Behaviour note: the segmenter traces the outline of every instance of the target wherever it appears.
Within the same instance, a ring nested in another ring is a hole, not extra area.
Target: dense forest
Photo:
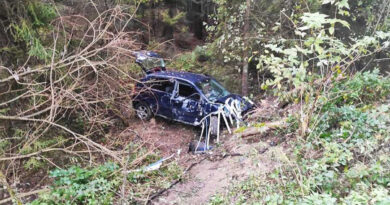
[[[140,0],[0,0],[0,185],[0,204],[390,204],[390,0]],[[230,91],[250,98],[257,105],[230,135],[227,129],[222,130],[221,140],[212,143],[214,149],[200,154],[187,153],[188,145],[199,138],[200,129],[159,118],[143,121],[137,119],[132,101],[138,92],[135,88],[144,74],[136,62],[134,52],[141,50],[155,51],[163,57],[169,70],[192,72],[214,77]],[[151,169],[152,164],[163,161],[161,166]]]

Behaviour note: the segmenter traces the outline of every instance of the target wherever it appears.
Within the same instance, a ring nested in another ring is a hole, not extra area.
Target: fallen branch
[[[0,181],[2,185],[6,188],[10,196],[9,198],[5,200],[1,200],[0,203],[1,204],[3,204],[9,201],[14,200],[17,205],[22,205],[22,203],[20,199],[20,196],[18,196],[8,183],[5,175],[0,170]]]
[[[184,170],[183,173],[180,178],[176,180],[168,187],[157,192],[150,196],[147,202],[147,204],[151,204],[152,200],[160,196],[167,191],[177,184],[182,181],[184,175],[189,171],[195,166],[199,164],[205,160],[210,160],[210,156],[210,155],[207,155],[200,160],[194,163],[193,163]],[[212,155],[211,156],[220,157],[222,158],[219,160],[222,160],[228,157],[244,156],[240,153],[227,153],[225,154]]]
[[[74,155],[79,156],[78,152],[79,153],[82,153],[86,151],[71,151],[67,149],[63,148],[47,148],[49,149],[44,149],[33,153],[22,155],[18,155],[10,157],[6,157],[0,158],[0,161],[14,160],[28,158],[48,152],[56,151],[60,151]]]
[[[287,124],[285,119],[281,119],[283,120],[272,122],[266,123],[262,126],[258,127],[250,127],[246,129],[241,133],[239,133],[239,136],[243,138],[254,135],[261,134],[265,133],[272,129],[281,128],[285,127],[289,124]]]
[[[36,190],[29,192],[17,194],[16,198],[21,199],[25,197],[33,195],[38,194],[49,191],[51,189],[47,188],[42,189]],[[4,204],[12,201],[15,198],[10,197],[2,200],[0,200],[0,204]],[[21,202],[20,204],[22,204]]]
[[[160,196],[167,191],[177,184],[182,181],[184,175],[189,171],[195,166],[199,164],[205,160],[209,158],[207,157],[205,157],[200,160],[194,163],[193,163],[184,170],[182,175],[181,175],[179,179],[176,180],[172,183],[171,183],[169,187],[162,189],[155,193],[151,195],[147,201],[147,204],[152,204],[151,201]]]
[[[82,142],[87,145],[93,145],[91,146],[100,151],[101,151],[107,155],[110,156],[118,162],[121,163],[121,159],[116,155],[115,155],[113,151],[97,143],[83,135],[77,133],[63,126],[53,122],[41,119],[28,118],[12,116],[4,116],[0,115],[0,119],[7,120],[14,120],[25,121],[42,122],[62,129],[67,132],[71,134],[78,140]]]

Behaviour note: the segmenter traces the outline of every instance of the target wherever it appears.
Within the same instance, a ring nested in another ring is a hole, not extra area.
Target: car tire
[[[210,131],[210,135],[213,136],[217,136],[219,127],[218,126],[218,117],[216,116],[211,116],[210,119],[211,123],[210,121],[210,128],[209,126]]]
[[[153,115],[151,108],[145,103],[144,102],[140,102],[136,104],[135,108],[137,117],[142,120],[146,121],[151,119]]]

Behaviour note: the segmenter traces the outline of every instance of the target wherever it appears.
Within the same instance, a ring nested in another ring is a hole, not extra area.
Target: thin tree
[[[244,31],[243,29],[244,36],[244,40],[243,57],[243,61],[242,80],[242,95],[248,95],[248,69],[249,65],[248,58],[248,40],[249,27],[250,5],[250,0],[246,0],[246,10],[244,24]]]

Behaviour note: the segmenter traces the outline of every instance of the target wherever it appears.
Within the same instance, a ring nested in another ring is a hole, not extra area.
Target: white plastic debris
[[[200,152],[202,152],[206,151],[210,149],[209,143],[210,141],[211,123],[211,116],[217,116],[218,120],[217,129],[217,142],[219,142],[219,137],[220,133],[221,125],[220,121],[222,116],[224,122],[230,134],[233,133],[229,125],[234,126],[234,122],[233,120],[234,118],[236,125],[238,129],[242,120],[241,112],[242,112],[240,104],[241,103],[239,100],[231,98],[227,98],[224,104],[218,103],[220,105],[217,111],[211,113],[206,116],[200,121],[202,129],[201,132],[198,142],[198,144],[195,150],[195,153],[199,152],[197,151],[202,139],[204,134],[206,147],[207,148]]]
[[[147,172],[156,170],[160,169],[161,166],[163,162],[173,157],[174,155],[173,153],[171,156],[164,158],[161,159],[156,162],[152,163],[145,167],[140,169],[130,170],[126,171],[126,173],[139,172],[144,171],[142,172]]]

